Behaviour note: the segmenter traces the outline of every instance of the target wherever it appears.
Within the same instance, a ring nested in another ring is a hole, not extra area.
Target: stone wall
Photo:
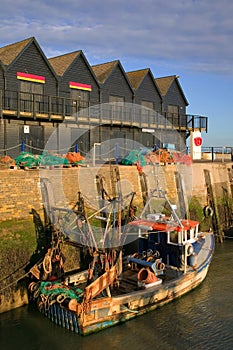
[[[96,187],[96,176],[103,177],[106,190],[111,197],[114,196],[113,189],[116,185],[115,170],[118,166],[113,166],[105,165],[101,167],[91,168],[86,167],[48,170],[0,170],[0,221],[15,219],[25,219],[31,216],[30,212],[32,208],[40,213],[42,209],[41,187],[40,182],[41,178],[47,178],[52,182],[53,186],[55,202],[57,206],[62,206],[75,205],[80,190],[89,204],[98,205],[98,193]],[[170,165],[155,167],[149,165],[143,168],[145,173],[149,192],[155,187],[157,179],[159,179],[160,187],[165,188],[168,196],[171,202],[177,202],[177,191],[175,175],[177,172],[181,173],[185,180],[186,188],[189,197],[195,196],[204,207],[207,203],[207,190],[204,170],[208,170],[210,173],[214,194],[218,197],[224,196],[226,192],[231,196],[232,163],[195,163],[191,166],[185,167],[181,165]],[[136,203],[141,201],[141,187],[137,169],[135,166],[119,166],[120,177],[120,185],[124,196],[133,191],[136,193],[135,198]]]
[[[31,208],[35,208],[37,210],[41,210],[40,182],[38,180],[38,171],[11,170],[0,170],[0,221],[14,219],[23,219],[29,217]]]

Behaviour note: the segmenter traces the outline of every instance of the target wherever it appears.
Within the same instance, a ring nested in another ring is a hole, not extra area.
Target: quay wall
[[[113,190],[115,178],[115,168],[119,168],[121,190],[124,196],[131,191],[136,192],[135,199],[136,202],[141,200],[142,192],[139,173],[135,166],[112,166],[112,170],[107,166],[92,168],[84,167],[68,168],[49,170],[0,170],[0,221],[19,219],[26,219],[31,217],[31,208],[42,213],[41,178],[48,178],[53,185],[54,197],[56,205],[74,205],[77,200],[79,190],[83,194],[85,199],[89,202],[96,202],[98,197],[96,186],[96,176],[101,176],[104,180],[104,185],[109,195],[114,196]],[[166,189],[168,198],[173,202],[177,201],[177,190],[175,176],[177,172],[184,174],[189,188],[187,190],[191,196],[197,198],[202,206],[207,205],[207,188],[205,172],[209,172],[213,189],[214,195],[218,197],[227,193],[231,196],[232,169],[233,163],[209,163],[194,163],[190,166],[182,168],[174,164],[153,168],[150,164],[143,168],[146,175],[146,179],[149,191],[154,188],[156,179],[159,178],[161,187]]]
[[[13,281],[19,277],[19,269],[29,261],[32,253],[27,247],[26,240],[27,227],[24,228],[21,245],[12,248],[12,242],[14,235],[14,221],[26,219],[29,223],[33,221],[31,211],[36,211],[39,215],[43,215],[43,209],[41,187],[41,179],[47,179],[53,184],[53,201],[56,206],[74,206],[78,198],[78,191],[82,193],[87,206],[98,208],[99,196],[97,189],[97,178],[102,178],[105,190],[111,198],[116,195],[118,170],[119,170],[121,191],[124,197],[131,192],[135,192],[134,202],[140,209],[144,191],[150,192],[154,188],[159,178],[160,187],[166,189],[167,196],[172,204],[178,204],[182,190],[177,183],[177,173],[180,173],[185,181],[190,203],[194,200],[192,207],[192,218],[206,224],[205,229],[210,228],[222,233],[228,226],[232,225],[232,171],[233,163],[192,163],[192,166],[175,165],[173,164],[159,167],[148,165],[143,168],[144,176],[140,175],[136,166],[129,166],[105,165],[101,167],[84,167],[56,169],[28,170],[0,170],[0,224],[12,220],[13,224],[9,233],[6,228],[0,231],[0,240],[6,244],[0,246],[0,281],[4,280],[5,284],[0,283],[0,313],[23,305],[28,303],[26,289],[22,284],[12,285]],[[210,218],[204,218],[203,209],[208,205],[213,207],[214,216]],[[5,287],[10,282],[10,289]],[[32,222],[31,226],[33,231],[34,227]],[[14,271],[18,272],[17,276]]]

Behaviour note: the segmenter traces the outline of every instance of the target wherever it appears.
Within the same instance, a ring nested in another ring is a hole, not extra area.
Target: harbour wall
[[[142,169],[144,174],[140,174],[136,166],[128,166],[106,165],[99,167],[85,167],[54,169],[28,170],[0,170],[0,222],[12,220],[16,221],[22,219],[32,220],[32,210],[36,211],[39,215],[43,215],[43,205],[41,189],[41,181],[47,179],[52,184],[53,202],[57,206],[73,206],[77,202],[79,190],[82,194],[87,207],[98,207],[99,195],[97,188],[97,178],[101,178],[106,192],[110,197],[115,197],[119,185],[124,197],[131,192],[135,192],[134,203],[140,208],[145,192],[150,193],[156,186],[159,179],[159,187],[166,189],[167,196],[172,204],[178,204],[178,208],[184,197],[188,197],[192,218],[199,220],[205,229],[211,228],[217,232],[216,237],[221,239],[225,231],[232,223],[232,193],[233,163],[207,163],[194,163],[190,166],[174,164],[163,166],[156,166],[148,165]],[[24,253],[22,248],[17,247],[12,250],[9,243],[9,253],[4,258],[0,256],[1,277],[6,276],[6,282],[12,286],[6,289],[4,283],[4,292],[0,292],[0,313],[23,305],[28,303],[26,289],[21,283],[13,284],[16,275],[14,273],[8,277],[10,271],[18,271],[30,258],[29,252]],[[212,208],[209,217],[205,216],[203,210],[207,207]],[[121,179],[118,183],[117,178]]]
[[[41,213],[43,209],[41,190],[41,179],[47,178],[52,183],[54,195],[54,200],[57,206],[61,205],[72,206],[77,200],[79,190],[87,200],[87,204],[97,202],[98,194],[96,187],[96,177],[102,177],[104,180],[104,186],[110,196],[114,196],[114,183],[116,179],[115,168],[119,169],[120,181],[121,189],[124,196],[131,191],[136,192],[135,199],[136,202],[140,202],[142,195],[142,188],[139,173],[136,166],[128,166],[105,165],[105,166],[92,168],[82,167],[57,169],[27,170],[0,170],[0,221],[31,218],[31,208]],[[143,168],[148,188],[148,191],[155,188],[157,179],[161,188],[166,189],[167,195],[171,202],[177,202],[179,189],[177,185],[175,174],[180,173],[185,181],[185,188],[189,198],[195,197],[203,207],[207,205],[209,200],[224,204],[224,200],[231,200],[232,193],[233,163],[228,163],[194,163],[190,166],[185,166],[172,164],[164,166],[155,167],[148,165]],[[207,187],[211,185],[211,190]]]

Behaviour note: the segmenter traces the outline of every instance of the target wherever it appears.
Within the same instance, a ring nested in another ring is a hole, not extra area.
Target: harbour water
[[[233,238],[221,244],[217,244],[213,261],[206,279],[198,288],[179,299],[159,309],[123,324],[86,337],[80,336],[57,326],[44,317],[31,306],[26,306],[0,315],[0,350],[7,350],[73,350],[77,349],[84,350],[111,350],[158,350],[189,349],[195,350],[220,349],[229,350],[233,349]]]

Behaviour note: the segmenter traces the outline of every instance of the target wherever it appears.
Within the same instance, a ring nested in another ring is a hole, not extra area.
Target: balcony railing
[[[169,129],[174,128],[180,130],[188,130],[197,128],[207,131],[207,117],[196,116],[167,113],[162,114],[147,108],[132,104],[109,103],[100,105],[90,106],[89,101],[77,100],[63,97],[43,95],[5,90],[6,91],[0,91],[0,117],[7,117],[24,119],[55,121],[61,122],[63,121],[81,124],[94,125],[107,124],[114,125],[126,125],[144,128],[156,128]]]
[[[208,130],[208,118],[203,116],[193,115],[187,115],[187,130],[192,130],[196,129],[203,130],[207,132]]]

